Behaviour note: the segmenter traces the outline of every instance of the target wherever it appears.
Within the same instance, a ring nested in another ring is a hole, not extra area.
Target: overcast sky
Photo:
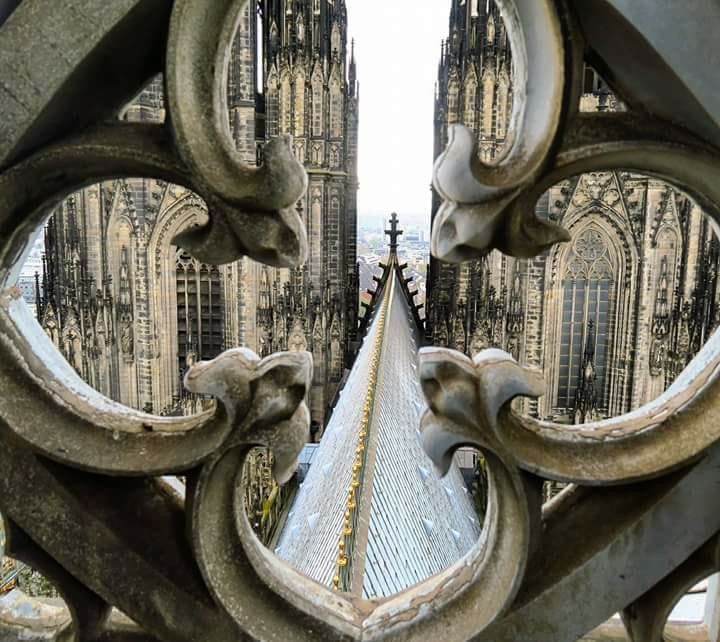
[[[447,37],[450,0],[347,0],[350,37],[354,37],[360,89],[359,177],[359,215],[363,217],[397,211],[401,218],[413,223],[423,217],[429,223],[431,202],[430,187],[433,158],[433,95],[437,74],[441,40]]]

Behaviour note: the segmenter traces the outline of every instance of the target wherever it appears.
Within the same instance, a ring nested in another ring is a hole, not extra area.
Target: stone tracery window
[[[493,109],[495,82],[494,74],[489,72],[484,75],[482,80],[483,90],[482,119],[482,135],[485,137],[492,137]]]
[[[331,80],[330,89],[330,133],[332,137],[338,138],[342,136],[343,124],[343,99],[341,85],[336,76]]]
[[[471,75],[466,83],[465,92],[465,105],[464,124],[469,128],[475,130],[476,126],[476,112],[477,81],[474,75]]]
[[[294,136],[305,136],[305,76],[301,69],[295,77],[295,127]]]
[[[563,298],[559,372],[557,398],[557,407],[562,410],[574,408],[578,377],[586,348],[590,347],[594,355],[595,381],[599,410],[607,409],[606,379],[611,307],[616,285],[616,273],[609,251],[609,240],[606,233],[595,227],[589,227],[575,241],[568,256],[562,283]],[[588,347],[588,338],[593,345]]]
[[[510,83],[506,74],[502,73],[498,82],[497,97],[497,122],[496,126],[497,132],[497,136],[500,140],[506,136],[509,115],[509,105]]]
[[[271,69],[268,75],[266,90],[266,121],[268,124],[269,131],[275,134],[278,132],[280,124],[279,121],[279,93],[277,73],[274,69]]]
[[[217,266],[212,266],[199,262],[183,250],[177,250],[176,257],[177,310],[178,334],[178,357],[180,372],[184,372],[194,361],[214,358],[224,350],[224,299],[221,274]]]
[[[288,76],[284,76],[281,82],[280,99],[280,112],[281,116],[280,131],[283,134],[291,133],[292,123],[292,114],[291,110],[292,106],[292,93],[290,80]]]
[[[312,135],[315,137],[319,137],[323,135],[323,87],[322,76],[317,72],[313,75],[312,82]]]
[[[448,90],[448,102],[447,115],[448,123],[454,123],[458,121],[459,99],[459,88],[457,80],[453,78],[450,82]]]

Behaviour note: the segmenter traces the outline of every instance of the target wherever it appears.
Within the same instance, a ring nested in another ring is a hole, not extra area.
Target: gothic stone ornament
[[[529,477],[522,474],[496,435],[498,414],[505,404],[520,395],[536,398],[543,393],[544,383],[540,371],[519,367],[509,354],[497,349],[485,349],[472,360],[461,353],[443,348],[424,348],[420,354],[420,379],[429,407],[421,421],[423,447],[444,475],[449,471],[454,451],[461,446],[471,445],[479,448],[485,457],[489,476],[491,480],[484,535],[488,540],[484,572],[496,579],[491,583],[480,580],[470,589],[479,605],[472,624],[467,625],[465,640],[477,634],[504,612],[511,603],[522,581],[539,519],[539,488]]]
[[[265,147],[263,165],[258,168],[244,166],[232,145],[225,107],[227,71],[233,37],[245,2],[236,0],[219,0],[209,3],[198,0],[176,0],[173,7],[168,43],[166,78],[171,122],[179,153],[195,177],[198,190],[210,207],[210,223],[179,235],[174,242],[193,253],[201,262],[218,264],[230,262],[245,255],[278,267],[290,267],[303,263],[307,255],[307,242],[304,227],[294,205],[307,190],[307,175],[302,165],[293,155],[291,136],[278,137]]]
[[[524,480],[526,489],[533,487],[529,473],[540,472],[546,479],[595,485],[627,484],[643,476],[656,480],[611,490],[572,486],[541,510],[531,502],[532,492],[525,492],[526,522],[518,522],[531,534],[522,544],[541,554],[528,558],[530,549],[516,548],[515,566],[500,573],[505,580],[514,572],[522,587],[517,595],[497,582],[494,589],[506,591],[507,607],[475,639],[490,642],[571,642],[601,623],[635,596],[646,593],[623,614],[634,641],[656,640],[671,610],[687,589],[717,568],[717,543],[701,546],[719,530],[720,519],[693,490],[696,484],[717,483],[715,469],[720,457],[716,434],[709,445],[697,438],[719,420],[706,416],[716,395],[710,389],[698,394],[704,377],[707,385],[717,386],[717,346],[714,355],[702,355],[711,364],[710,371],[685,373],[657,404],[617,420],[566,428],[516,416],[508,402],[518,394],[537,396],[544,390],[539,372],[519,367],[509,355],[497,350],[485,350],[472,361],[458,352],[440,348],[424,349],[421,354],[421,379],[429,408],[422,420],[424,448],[442,470],[447,470],[454,450],[463,445],[477,446],[485,455],[492,481],[497,485],[498,473],[511,474]],[[660,456],[661,450],[673,451],[684,438],[667,436],[680,416],[676,430],[687,430],[694,457],[706,450],[702,463],[674,474],[660,475],[680,465],[688,455],[686,448]],[[506,487],[488,502],[498,501],[498,515],[518,503],[519,488]],[[557,615],[570,601],[577,606],[573,616],[565,621]],[[619,575],[621,586],[606,584]],[[676,560],[693,555],[679,567]],[[500,527],[498,537],[507,537]]]
[[[440,259],[455,262],[476,258],[494,247],[511,256],[528,257],[536,255],[554,243],[568,239],[567,232],[547,221],[538,220],[533,214],[537,200],[548,187],[582,173],[624,169],[657,177],[688,193],[709,214],[719,220],[713,177],[717,169],[717,151],[706,142],[720,140],[720,131],[711,115],[701,109],[714,109],[715,64],[706,60],[696,38],[691,58],[703,58],[703,65],[692,63],[685,42],[662,31],[653,19],[658,9],[618,0],[604,0],[596,4],[569,2],[587,24],[588,46],[601,58],[600,65],[609,82],[617,81],[622,100],[631,107],[628,113],[579,114],[577,98],[582,90],[583,51],[562,1],[546,7],[544,3],[536,3],[535,12],[548,11],[547,21],[528,22],[523,1],[498,0],[512,43],[516,85],[513,109],[543,115],[544,106],[533,104],[533,85],[524,86],[526,76],[518,71],[524,63],[530,65],[527,77],[541,78],[557,90],[551,97],[543,93],[547,105],[552,105],[559,119],[544,130],[546,144],[529,150],[542,150],[541,158],[528,154],[525,175],[514,174],[508,159],[523,159],[522,155],[513,156],[512,149],[525,149],[520,143],[532,129],[532,121],[520,121],[515,140],[493,168],[487,169],[477,157],[475,135],[459,124],[451,128],[447,150],[437,159],[433,185],[445,201],[437,214],[432,234],[431,252]],[[630,83],[629,76],[636,77],[617,57],[617,47],[611,49],[598,26],[614,19],[630,21],[649,37],[648,43],[639,38],[632,45],[647,65],[665,69],[672,62],[667,75],[675,79],[691,74],[694,82],[673,92],[651,75]],[[712,21],[719,13],[708,5],[692,16],[693,25],[703,16]],[[532,38],[538,24],[545,30],[539,40]],[[571,32],[562,43],[559,33],[562,28]],[[668,2],[667,11],[674,15],[679,9]],[[533,68],[533,60],[545,66],[543,72]],[[618,195],[607,193],[602,198],[614,200]],[[519,177],[516,181],[504,180],[506,167],[508,177]],[[522,22],[520,27],[512,23],[513,15]],[[671,107],[681,103],[685,106],[680,112]],[[531,135],[527,141],[540,140]]]
[[[720,344],[712,339],[698,354],[692,363],[663,395],[639,409],[620,417],[576,426],[566,426],[519,415],[508,406],[499,408],[497,422],[487,422],[494,430],[482,432],[484,441],[479,443],[477,436],[473,443],[508,452],[520,468],[553,480],[591,485],[610,485],[657,477],[695,460],[720,439],[720,416],[714,400],[718,393],[718,363],[720,359]],[[474,403],[471,388],[463,402],[441,409],[440,415],[461,425],[470,421],[478,422],[488,412]],[[427,372],[448,368],[459,371],[461,363],[469,378],[470,360],[453,351],[438,349],[424,354]],[[425,445],[429,455],[437,461],[441,455],[446,456],[448,447],[438,447],[448,439],[447,430],[441,432],[442,438],[430,437],[435,433],[430,429]],[[439,375],[425,386],[429,400],[438,379]],[[478,385],[483,386],[483,379],[477,374]],[[423,378],[430,376],[423,369]],[[490,352],[484,350],[477,358]],[[493,386],[500,385],[493,378]],[[461,420],[459,412],[465,413]]]
[[[234,566],[225,559],[218,572],[212,560],[216,551],[206,538],[220,534],[218,523],[235,523],[235,509],[245,510],[236,500],[220,506],[213,501],[224,492],[236,493],[242,463],[253,446],[262,445],[274,449],[276,461],[275,473],[279,481],[285,481],[293,474],[299,452],[309,437],[309,413],[304,401],[313,377],[309,353],[278,353],[262,361],[250,351],[240,349],[227,352],[211,362],[195,364],[186,377],[190,391],[215,394],[220,398],[213,420],[226,426],[225,439],[211,452],[185,469],[190,489],[186,511],[165,489],[149,480],[126,480],[103,486],[96,477],[42,461],[23,447],[8,444],[0,456],[3,474],[0,484],[0,505],[3,511],[45,551],[65,569],[105,601],[118,606],[134,620],[165,639],[182,640],[210,639],[219,641],[239,639],[235,623],[213,604],[205,586],[196,577],[195,564],[185,541],[176,537],[184,519],[190,520],[196,538],[197,554],[208,586],[220,597],[227,586],[217,575],[226,567],[243,568],[242,558]],[[150,456],[155,449],[173,447],[160,434],[146,435],[142,448]],[[142,459],[125,458],[124,466],[127,472],[145,476]],[[38,510],[61,514],[63,519],[48,519],[42,527],[33,521]],[[99,563],[88,551],[112,551],[113,563]],[[154,599],[148,602],[133,586],[136,582],[152,588]],[[18,490],[25,485],[34,486],[33,501],[28,501]],[[70,608],[80,612],[91,605],[80,596],[80,602]],[[140,543],[150,533],[158,533],[157,547],[151,542]],[[224,470],[232,462],[230,477],[218,480],[218,471]],[[8,425],[1,423],[0,434],[5,440],[9,435]],[[66,548],[61,532],[70,536],[74,544]],[[122,581],[117,578],[117,568],[123,568]]]
[[[554,3],[547,0],[497,0],[505,24],[512,49],[513,79],[513,107],[508,128],[509,137],[504,151],[495,163],[487,164],[480,160],[475,133],[460,124],[449,127],[449,141],[445,152],[438,157],[434,170],[433,185],[444,201],[437,214],[432,233],[431,253],[442,260],[458,262],[476,257],[490,249],[497,248],[510,255],[521,257],[533,256],[557,242],[568,239],[567,233],[555,224],[535,218],[531,209],[510,214],[506,209],[520,191],[537,177],[546,163],[557,135],[562,113],[575,96],[563,92],[565,75],[577,75],[577,69],[566,70],[565,47],[563,43],[561,18]]]
[[[307,434],[308,355],[275,355],[263,360],[241,351],[197,367],[187,385],[221,397],[215,410],[191,419],[163,419],[124,409],[93,392],[57,354],[51,338],[33,324],[12,285],[35,228],[62,198],[84,185],[114,177],[151,176],[196,190],[210,207],[210,224],[181,237],[207,261],[222,263],[244,253],[274,265],[288,265],[303,258],[305,238],[290,208],[304,190],[305,178],[289,155],[289,139],[277,140],[264,170],[243,169],[224,139],[219,107],[231,33],[244,1],[23,0],[0,29],[0,80],[0,286],[0,508],[9,520],[14,552],[53,577],[75,612],[75,639],[127,640],[104,617],[112,604],[145,629],[131,632],[138,639],[229,642],[250,637],[274,641],[323,639],[478,640],[482,642],[572,642],[620,610],[635,641],[655,641],[670,607],[688,584],[718,567],[713,541],[720,529],[720,514],[707,499],[707,490],[718,487],[720,466],[719,341],[714,338],[663,397],[626,417],[572,429],[516,416],[507,402],[515,394],[538,395],[541,379],[495,351],[474,362],[447,351],[426,352],[423,379],[430,406],[423,422],[427,447],[438,464],[446,466],[450,450],[466,442],[484,449],[490,474],[488,523],[480,542],[462,560],[422,584],[382,602],[366,602],[329,591],[302,577],[260,545],[242,508],[241,467],[252,447],[267,443],[279,452],[277,474],[286,477]],[[685,191],[719,221],[717,65],[706,42],[715,35],[720,17],[710,4],[683,3],[683,20],[675,19],[679,3],[632,0],[498,0],[514,52],[513,139],[497,165],[482,165],[465,130],[456,128],[449,151],[438,160],[434,185],[446,202],[434,230],[433,253],[459,261],[493,248],[528,257],[565,235],[532,216],[537,198],[549,185],[583,172],[622,169],[656,175]],[[165,59],[170,117],[168,125],[102,124],[161,69]],[[632,111],[622,114],[578,115],[577,108],[585,48]],[[541,509],[538,475],[577,484]],[[156,477],[171,472],[188,476],[188,498],[183,506]],[[626,51],[638,52],[655,73],[645,75],[626,63]],[[576,11],[586,32],[578,31],[569,9]]]
[[[306,234],[293,205],[305,191],[307,179],[304,169],[293,157],[288,137],[272,141],[266,151],[267,162],[259,168],[242,167],[230,146],[229,125],[223,122],[224,78],[230,48],[226,46],[244,2],[213,3],[212,7],[225,12],[198,16],[188,32],[186,20],[193,7],[205,9],[205,3],[177,2],[173,9],[167,58],[169,125],[145,125],[138,137],[134,125],[120,123],[79,140],[71,135],[64,143],[59,131],[49,138],[52,144],[44,148],[32,142],[48,142],[46,130],[70,109],[79,125],[91,118],[96,122],[99,110],[118,110],[160,67],[156,43],[165,41],[167,15],[151,1],[122,2],[110,11],[93,0],[67,0],[66,12],[104,16],[89,44],[84,43],[86,25],[69,25],[57,32],[57,49],[68,52],[68,58],[84,70],[78,75],[73,67],[58,66],[52,50],[40,53],[23,34],[36,31],[43,22],[51,22],[58,8],[34,7],[35,1],[24,1],[0,30],[0,48],[6,60],[17,60],[19,65],[5,65],[3,86],[15,88],[16,93],[36,95],[38,88],[29,86],[28,78],[47,78],[47,67],[59,71],[44,96],[45,86],[37,97],[37,112],[28,113],[29,103],[18,105],[11,92],[2,94],[4,107],[12,108],[3,124],[16,118],[28,131],[8,134],[8,149],[0,148],[0,167],[8,170],[0,179],[0,200],[3,204],[3,221],[23,221],[27,229],[36,227],[47,213],[66,196],[87,184],[115,177],[150,176],[182,185],[200,194],[209,207],[210,223],[181,237],[202,262],[226,263],[246,255],[269,264],[286,267],[302,263],[306,255]],[[104,50],[121,51],[127,33],[143,33],[143,40],[134,39],[139,51],[125,57],[129,68],[94,69],[101,59],[114,58]],[[92,70],[113,86],[106,96],[76,106],[77,96],[73,95],[91,82],[82,75]],[[214,67],[193,57],[201,55],[196,37],[219,38],[217,77],[209,78],[198,70]],[[183,83],[193,77],[198,98],[179,100],[173,79],[183,73]],[[207,105],[208,96],[212,96],[212,114],[199,111],[198,102]],[[178,52],[174,47],[179,37],[187,39]],[[127,137],[121,153],[114,143]],[[85,50],[101,36],[95,50]],[[139,72],[137,56],[147,68]]]
[[[191,393],[212,395],[221,401],[224,406],[228,422],[234,426],[241,426],[239,433],[229,439],[224,447],[233,446],[237,438],[241,443],[247,438],[244,433],[251,433],[258,443],[271,447],[275,458],[274,475],[279,484],[287,483],[297,467],[297,457],[309,438],[309,413],[304,401],[308,383],[312,381],[312,362],[309,352],[276,353],[261,361],[256,354],[244,347],[227,351],[211,361],[195,363],[185,375],[185,386]]]
[[[464,187],[463,183],[476,180],[470,171],[460,169],[479,163],[476,138],[473,132],[464,126],[457,124],[449,127],[449,142],[446,151],[436,160],[434,186],[444,200],[434,220],[431,242],[431,251],[434,256],[444,261],[459,262],[482,256],[485,252],[496,248],[511,256],[531,258],[556,243],[569,240],[569,234],[557,224],[539,219],[533,213],[532,208],[522,212],[510,208],[519,193],[518,189],[508,190],[492,189],[487,196],[474,195],[469,187]],[[472,197],[484,199],[477,202],[463,202],[455,199]]]

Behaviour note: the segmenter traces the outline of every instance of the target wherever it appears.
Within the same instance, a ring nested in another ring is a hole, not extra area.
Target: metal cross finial
[[[389,246],[391,255],[395,255],[397,252],[398,242],[398,237],[403,234],[403,231],[397,229],[398,223],[398,219],[397,215],[394,211],[389,219],[390,225],[390,230],[385,230],[385,234],[390,237],[390,242]]]

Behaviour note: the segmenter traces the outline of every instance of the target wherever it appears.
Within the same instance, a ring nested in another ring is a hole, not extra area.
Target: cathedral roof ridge
[[[384,281],[375,293],[379,304],[369,324],[363,344],[309,470],[278,540],[277,554],[316,581],[362,598],[387,597],[440,571],[468,550],[479,534],[479,521],[468,519],[475,513],[458,469],[453,467],[449,476],[442,480],[424,453],[417,428],[424,403],[417,374],[418,334],[402,292],[402,275],[397,257],[390,255]]]

